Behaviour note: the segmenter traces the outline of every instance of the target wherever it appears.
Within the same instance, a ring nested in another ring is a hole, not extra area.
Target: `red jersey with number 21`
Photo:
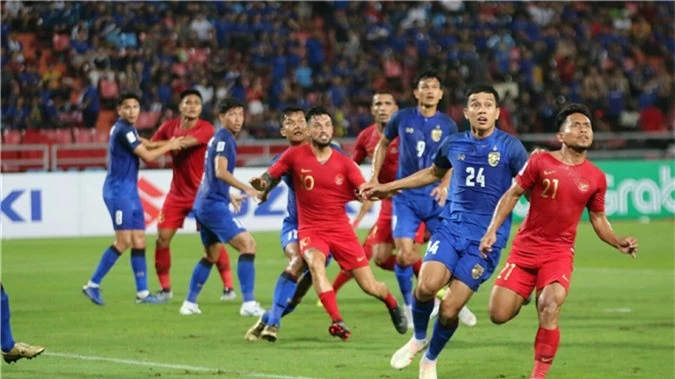
[[[522,188],[530,191],[530,209],[513,242],[513,248],[526,255],[535,255],[573,251],[578,224],[585,207],[594,212],[605,212],[606,177],[603,172],[587,160],[576,166],[567,165],[547,152],[533,154],[515,179]]]
[[[326,162],[320,163],[312,150],[311,144],[304,144],[300,146],[290,148],[267,170],[273,178],[278,179],[285,173],[291,173],[296,196],[299,219],[299,230],[319,230],[325,233],[346,229],[352,230],[350,222],[345,210],[345,204],[356,199],[355,192],[365,181],[359,167],[348,157],[335,150]]]

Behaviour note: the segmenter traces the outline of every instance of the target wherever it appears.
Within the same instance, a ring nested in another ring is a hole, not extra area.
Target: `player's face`
[[[307,138],[307,124],[304,112],[299,111],[286,115],[283,119],[281,127],[281,134],[293,145],[304,142]]]
[[[480,131],[488,131],[494,128],[496,120],[499,118],[500,111],[493,93],[479,92],[470,95],[467,101],[467,105],[464,111],[464,116],[470,123],[472,129]]]
[[[390,94],[374,94],[371,107],[371,112],[377,123],[381,124],[385,124],[389,122],[393,113],[397,111],[398,107],[393,96]]]
[[[240,132],[243,126],[244,120],[244,109],[241,107],[230,108],[226,113],[222,113],[218,115],[219,120],[222,125],[236,135]]]
[[[331,118],[327,114],[313,116],[309,121],[309,132],[310,138],[313,144],[320,147],[325,147],[330,145],[333,133],[333,127]]]
[[[414,93],[415,98],[418,100],[418,104],[422,105],[426,107],[430,107],[437,106],[439,102],[442,98],[443,94],[439,80],[435,78],[424,78],[419,81]]]
[[[186,95],[180,103],[179,110],[182,116],[189,119],[195,119],[199,117],[202,111],[202,102],[200,97],[196,95]]]
[[[139,116],[140,112],[140,104],[136,99],[130,98],[124,100],[121,105],[118,106],[117,110],[120,117],[128,123],[134,125]]]
[[[573,113],[568,116],[557,136],[559,141],[574,150],[580,152],[588,150],[591,146],[593,141],[593,132],[590,119],[581,113]]]

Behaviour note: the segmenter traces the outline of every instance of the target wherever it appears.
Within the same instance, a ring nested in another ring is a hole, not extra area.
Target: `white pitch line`
[[[69,354],[53,352],[46,352],[41,355],[56,357],[83,360],[109,362],[121,364],[171,369],[180,370],[188,370],[206,372],[229,374],[233,374],[252,377],[274,379],[320,379],[309,377],[268,374],[264,373],[218,369],[210,368],[201,366],[197,366],[177,364],[169,364],[157,362],[144,361],[114,358],[73,354]]]

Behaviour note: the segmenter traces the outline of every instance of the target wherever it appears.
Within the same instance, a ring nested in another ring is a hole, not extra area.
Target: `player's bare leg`
[[[538,295],[537,308],[539,319],[539,328],[535,340],[535,353],[533,369],[530,379],[545,379],[548,372],[555,357],[560,341],[560,331],[558,325],[560,310],[566,299],[567,295],[567,291],[560,283],[554,282],[544,287],[540,294]]]
[[[167,301],[173,297],[173,294],[171,288],[170,271],[171,263],[171,256],[170,245],[173,238],[176,233],[177,229],[161,228],[158,231],[158,236],[156,240],[155,251],[155,267],[161,289],[156,293],[156,297]]]
[[[515,317],[519,312],[524,302],[525,299],[516,292],[510,289],[496,285],[492,289],[488,308],[490,319],[493,323],[498,325],[506,323]]]
[[[242,294],[243,303],[240,309],[240,315],[245,316],[261,316],[265,311],[257,301],[255,301],[254,293],[255,273],[254,262],[256,250],[256,242],[249,231],[244,231],[233,237],[228,243],[236,249],[240,253],[237,268],[239,281]]]
[[[403,334],[407,331],[408,323],[403,311],[399,306],[394,296],[389,291],[385,283],[377,281],[369,265],[351,271],[354,278],[364,292],[379,299],[386,305],[395,328],[399,334]]]
[[[427,332],[430,315],[434,306],[434,300],[437,292],[449,282],[451,278],[451,274],[444,264],[434,261],[429,261],[422,264],[417,286],[414,293],[412,314],[414,327],[414,333],[412,338],[403,346],[395,352],[390,361],[391,366],[396,369],[401,369],[407,367],[412,361],[417,354],[423,350],[427,343]]]
[[[331,318],[332,324],[329,328],[329,333],[334,336],[341,338],[343,341],[349,338],[351,333],[346,326],[339,311],[335,294],[331,284],[326,275],[325,266],[326,255],[322,252],[315,248],[309,248],[303,252],[303,258],[308,266],[311,274],[314,288],[324,308]]]

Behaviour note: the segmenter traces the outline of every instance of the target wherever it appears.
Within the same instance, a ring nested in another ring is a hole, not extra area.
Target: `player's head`
[[[140,111],[140,103],[141,99],[140,96],[135,93],[131,92],[125,92],[120,95],[118,99],[117,111],[119,116],[125,121],[130,124],[133,125],[139,117]]]
[[[418,105],[425,107],[434,107],[438,105],[443,95],[441,80],[437,73],[433,71],[425,71],[419,75],[415,83],[415,88],[413,93],[418,102]]]
[[[466,106],[464,109],[464,116],[469,121],[472,131],[477,132],[491,131],[494,127],[500,113],[499,102],[499,95],[495,89],[489,85],[476,85],[469,88],[466,93]]]
[[[244,106],[242,102],[237,99],[232,97],[227,97],[219,104],[218,118],[222,126],[227,129],[235,135],[237,135],[242,129],[244,121]]]
[[[324,107],[314,107],[307,112],[306,116],[306,120],[309,132],[310,139],[313,145],[322,148],[329,146],[333,135],[333,127],[332,118],[329,112]]]
[[[180,95],[179,110],[182,117],[189,119],[197,119],[200,115],[202,111],[202,98],[201,94],[198,90],[194,89],[187,89],[182,91]]]
[[[398,110],[398,106],[394,97],[391,91],[383,90],[378,90],[373,96],[371,106],[371,112],[376,122],[382,125],[386,125],[389,121],[394,113]]]
[[[589,149],[593,142],[593,133],[591,119],[591,114],[588,108],[582,104],[570,103],[561,109],[557,115],[555,120],[555,124],[558,129],[557,139],[566,146],[578,152],[583,152]]]
[[[285,137],[292,145],[300,144],[307,140],[308,131],[307,130],[307,123],[304,110],[302,108],[293,106],[283,109],[279,116],[280,130],[281,135]]]

